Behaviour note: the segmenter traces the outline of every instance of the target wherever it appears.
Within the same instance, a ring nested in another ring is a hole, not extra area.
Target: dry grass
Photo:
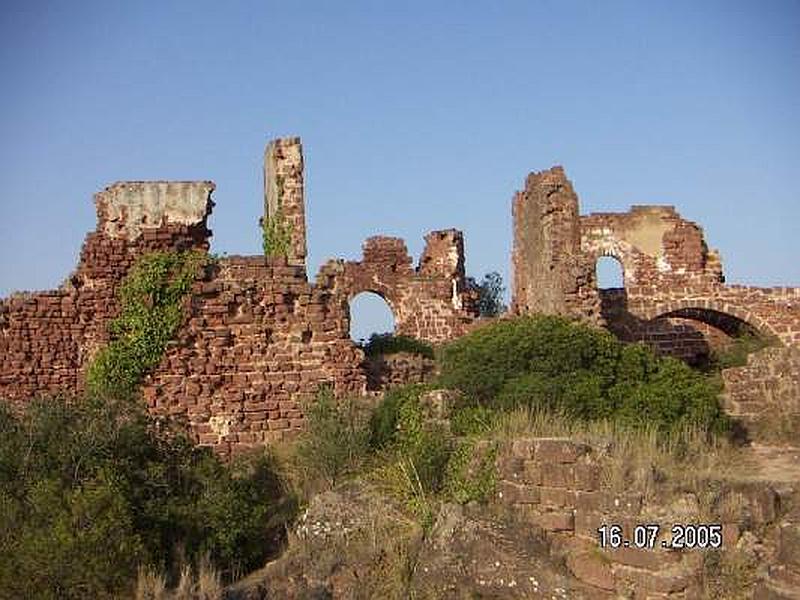
[[[753,587],[757,580],[758,560],[751,554],[743,550],[735,549],[709,552],[704,562],[703,577],[703,599],[714,600],[721,598],[733,600],[744,600],[752,598]]]
[[[196,572],[190,565],[185,564],[182,568],[177,586],[171,591],[167,588],[165,576],[149,568],[140,568],[137,581],[135,596],[136,600],[223,600],[223,587],[220,574],[211,564],[207,557],[203,557],[199,562]]]
[[[662,494],[665,486],[686,491],[703,491],[709,479],[719,479],[730,475],[736,470],[739,451],[729,440],[711,436],[698,428],[686,427],[667,433],[652,428],[640,429],[606,421],[588,423],[580,422],[558,413],[524,409],[520,409],[500,416],[492,435],[502,440],[520,437],[566,437],[586,443],[599,451],[603,466],[603,483],[606,488],[617,491],[635,491],[643,493],[646,498],[654,498]]]

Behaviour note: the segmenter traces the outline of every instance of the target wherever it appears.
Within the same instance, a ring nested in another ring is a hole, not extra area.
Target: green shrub
[[[378,334],[379,333],[372,334],[368,342],[361,347],[368,357],[405,352],[413,354],[418,354],[431,359],[434,359],[434,351],[432,346],[427,343],[408,336],[396,336],[390,333]]]
[[[418,403],[420,395],[429,388],[425,385],[417,384],[410,384],[393,388],[385,392],[383,398],[372,414],[370,422],[371,435],[369,444],[375,449],[385,448],[395,442],[397,433],[399,412],[401,406],[407,403]]]
[[[249,459],[228,468],[208,449],[196,448],[188,439],[164,423],[155,423],[137,404],[93,399],[70,401],[59,399],[32,401],[19,416],[0,406],[0,560],[0,592],[7,597],[66,598],[104,598],[130,596],[140,564],[174,573],[180,564],[207,554],[226,575],[263,565],[291,512],[291,503],[268,456]]]
[[[452,441],[448,431],[441,423],[427,421],[417,397],[416,401],[411,401],[401,404],[398,411],[397,429],[394,446],[396,454],[412,463],[424,490],[431,493],[439,491],[442,483],[444,468],[447,463],[452,447]]]
[[[731,344],[719,350],[712,351],[707,369],[720,371],[728,368],[745,366],[747,363],[747,359],[750,354],[777,344],[776,340],[767,336],[762,336],[744,330],[739,336],[733,338]]]
[[[497,418],[497,411],[481,405],[473,405],[469,406],[458,407],[454,410],[450,420],[452,433],[457,436],[471,436],[487,433],[494,428]]]
[[[368,420],[363,410],[359,410],[354,400],[350,398],[337,401],[329,387],[323,387],[314,400],[306,406],[306,430],[302,435],[298,443],[297,452],[302,465],[312,478],[323,479],[331,488],[346,474],[354,472],[363,464],[369,448],[370,432]]]
[[[443,488],[446,496],[461,504],[466,504],[473,501],[486,502],[494,493],[497,481],[497,472],[495,464],[498,449],[496,443],[479,445],[472,439],[463,439],[458,442],[450,457],[445,470]]]
[[[480,402],[493,400],[509,381],[524,374],[533,373],[545,378],[555,377],[590,367],[608,379],[613,378],[613,366],[619,351],[619,343],[607,332],[577,325],[558,317],[524,318],[502,321],[479,329],[445,346],[441,356],[441,382],[444,386],[461,389],[471,398]]]
[[[427,494],[440,491],[445,466],[452,448],[452,437],[442,424],[427,420],[419,397],[430,387],[423,385],[408,385],[395,388],[387,392],[373,414],[371,422],[371,444],[373,448],[386,450],[396,459],[408,461],[413,465],[413,471]]]
[[[140,257],[123,280],[119,294],[122,313],[109,324],[110,343],[99,351],[89,366],[87,374],[87,391],[101,397],[129,397],[135,392],[143,376],[160,362],[168,342],[174,338],[184,319],[183,302],[193,283],[210,259],[207,255],[196,251],[181,252],[154,252]]]
[[[440,384],[463,391],[472,405],[505,410],[523,406],[546,410],[556,410],[582,420],[613,419],[636,425],[645,425],[668,429],[687,422],[717,432],[728,426],[718,402],[719,389],[715,383],[677,360],[658,357],[645,345],[625,345],[607,332],[553,316],[536,316],[499,322],[480,329],[444,347],[442,351]]]

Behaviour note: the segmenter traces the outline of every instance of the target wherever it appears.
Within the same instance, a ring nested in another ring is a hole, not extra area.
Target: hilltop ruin
[[[474,294],[466,285],[464,236],[454,228],[430,232],[419,263],[414,266],[403,239],[379,236],[365,240],[361,261],[329,260],[310,283],[306,268],[306,236],[302,146],[298,137],[272,141],[265,151],[264,222],[279,215],[287,237],[282,257],[234,256],[218,259],[211,275],[194,285],[183,329],[143,385],[144,398],[153,414],[185,414],[198,441],[226,454],[286,437],[303,426],[302,400],[327,383],[339,394],[363,394],[368,386],[363,352],[350,339],[349,300],[363,291],[376,293],[387,302],[395,318],[396,332],[438,344],[465,334],[478,320]],[[577,195],[560,167],[531,175],[513,201],[514,229],[512,314],[551,313],[569,315],[608,328],[624,340],[649,342],[661,351],[695,362],[732,337],[748,330],[777,339],[783,348],[726,376],[729,411],[754,418],[769,402],[784,403],[799,412],[793,390],[800,379],[796,350],[800,342],[800,288],[761,288],[725,285],[719,255],[707,247],[700,227],[680,217],[673,207],[636,206],[629,213],[580,215]],[[57,290],[15,295],[0,301],[0,397],[18,403],[41,394],[82,391],[88,361],[109,338],[107,324],[120,312],[116,291],[135,259],[151,251],[209,250],[213,182],[118,182],[96,194],[97,228],[86,237],[75,272]],[[623,266],[625,290],[598,290],[595,265],[600,256],[614,256]],[[400,361],[394,365],[393,382],[419,377],[420,366]]]

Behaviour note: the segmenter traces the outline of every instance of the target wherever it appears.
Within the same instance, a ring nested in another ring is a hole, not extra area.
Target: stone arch
[[[347,304],[348,322],[348,329],[352,340],[357,342],[367,340],[372,333],[394,333],[397,328],[397,319],[396,312],[384,295],[370,290],[365,290],[349,295]],[[377,323],[384,322],[387,326],[380,326],[372,330],[368,330],[363,326],[369,321]],[[354,307],[358,316],[354,319]]]
[[[779,335],[770,324],[758,316],[736,305],[722,301],[706,300],[682,300],[669,302],[659,303],[642,311],[642,317],[650,321],[661,318],[675,317],[698,321],[719,329],[725,333],[734,337],[744,329],[763,336],[780,339]]]
[[[625,268],[621,260],[612,254],[602,254],[594,260],[595,278],[595,283],[598,291],[604,291],[618,289],[624,289],[626,284],[625,273]],[[606,277],[611,269],[616,272],[614,274],[615,277],[618,271],[619,282],[609,282],[615,285],[601,285],[601,276]]]
[[[595,269],[598,262],[605,257],[612,258],[619,262],[622,270],[623,283],[626,285],[637,282],[637,270],[636,249],[628,242],[614,236],[609,232],[604,232],[604,235],[594,237],[589,241],[584,241],[583,250]]]

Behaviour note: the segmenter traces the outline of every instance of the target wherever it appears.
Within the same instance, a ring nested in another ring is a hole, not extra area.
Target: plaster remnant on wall
[[[233,422],[233,418],[229,415],[217,415],[209,417],[208,423],[212,432],[221,438],[230,434],[231,430],[231,426]]]
[[[646,205],[632,207],[630,214],[631,218],[625,222],[622,228],[622,233],[631,244],[647,255],[656,258],[664,255],[664,249],[662,241],[665,233],[675,227],[666,219],[677,214],[672,206],[659,206]]]
[[[661,255],[656,258],[656,264],[657,268],[660,273],[667,273],[672,271],[672,267],[664,256]]]
[[[111,238],[122,238],[132,241],[138,238],[144,230],[155,230],[166,224],[192,226],[204,223],[212,208],[211,195],[216,186],[210,181],[180,182],[156,181],[131,181],[115,183],[95,195],[95,203],[101,218],[103,232]]]
[[[459,310],[463,309],[463,304],[460,293],[459,295],[458,280],[453,278],[452,283],[452,303],[454,309]]]

